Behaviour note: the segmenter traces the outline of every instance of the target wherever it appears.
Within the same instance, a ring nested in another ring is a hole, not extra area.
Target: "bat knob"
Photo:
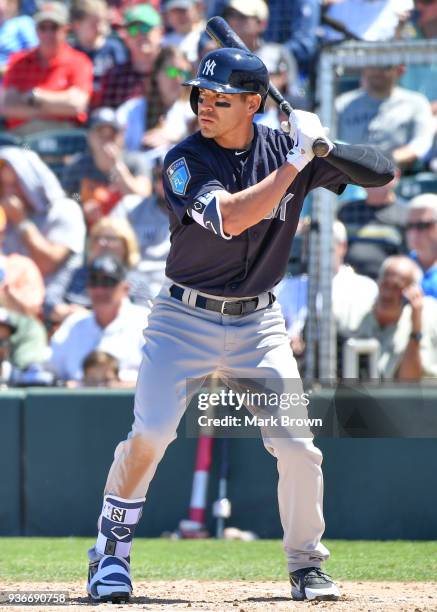
[[[329,153],[331,148],[328,142],[322,138],[317,138],[314,142],[312,148],[313,152],[316,157],[326,157]]]

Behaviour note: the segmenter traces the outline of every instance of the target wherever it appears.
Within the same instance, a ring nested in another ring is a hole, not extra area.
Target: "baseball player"
[[[138,378],[132,429],[127,439],[117,446],[106,484],[96,544],[89,552],[90,563],[88,592],[94,601],[124,602],[131,595],[130,564],[131,544],[150,482],[169,443],[175,439],[177,427],[187,404],[186,379],[202,380],[214,371],[229,379],[300,379],[287,336],[282,314],[272,291],[286,270],[289,252],[305,196],[318,186],[340,194],[348,182],[366,186],[383,185],[394,177],[393,164],[372,147],[329,143],[331,153],[325,158],[315,158],[312,151],[313,140],[326,135],[317,115],[296,111],[289,134],[253,123],[254,114],[263,110],[270,80],[264,64],[251,53],[227,48],[211,51],[202,59],[196,77],[184,84],[192,87],[190,100],[193,111],[198,117],[200,130],[173,148],[165,157],[163,181],[170,215],[171,246],[166,269],[167,280],[154,303],[145,332],[144,355]],[[284,545],[294,600],[335,600],[340,596],[337,586],[320,567],[330,554],[321,541],[324,528],[322,509],[323,485],[320,450],[313,445],[312,437],[276,436],[261,428],[265,448],[277,459],[279,511],[284,533]]]

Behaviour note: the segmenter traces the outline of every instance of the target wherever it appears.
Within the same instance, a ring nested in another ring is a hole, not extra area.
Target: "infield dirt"
[[[67,583],[2,583],[2,590],[23,592],[27,590],[36,591],[69,591],[70,604],[62,606],[0,606],[1,610],[13,611],[19,608],[28,611],[61,612],[65,610],[89,607],[98,611],[123,609],[130,610],[164,611],[169,612],[185,610],[207,612],[282,612],[329,609],[341,611],[356,612],[378,611],[383,612],[437,612],[437,582],[400,583],[396,582],[338,582],[342,595],[338,602],[322,602],[316,603],[291,601],[289,588],[286,582],[236,582],[179,580],[172,583],[166,581],[136,582],[134,594],[129,605],[101,604],[97,606],[91,603],[85,593],[85,587],[83,582]]]

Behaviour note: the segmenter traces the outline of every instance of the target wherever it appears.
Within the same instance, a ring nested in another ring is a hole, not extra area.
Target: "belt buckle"
[[[239,315],[242,315],[243,313],[243,303],[241,302],[235,302],[228,300],[224,300],[221,305],[221,307],[220,311],[222,315],[226,315],[227,313],[225,312],[226,304],[234,304],[238,303],[240,307],[240,311]],[[232,315],[227,315],[230,316]]]

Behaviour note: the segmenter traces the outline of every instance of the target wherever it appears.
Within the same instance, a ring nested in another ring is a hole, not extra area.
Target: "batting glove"
[[[312,149],[315,139],[322,138],[329,143],[329,152],[333,147],[333,143],[326,137],[326,130],[322,125],[317,115],[304,111],[294,111],[295,121],[297,128],[295,135],[293,147],[287,156],[287,162],[296,167],[300,171],[315,157]],[[292,128],[294,123],[287,123]]]

